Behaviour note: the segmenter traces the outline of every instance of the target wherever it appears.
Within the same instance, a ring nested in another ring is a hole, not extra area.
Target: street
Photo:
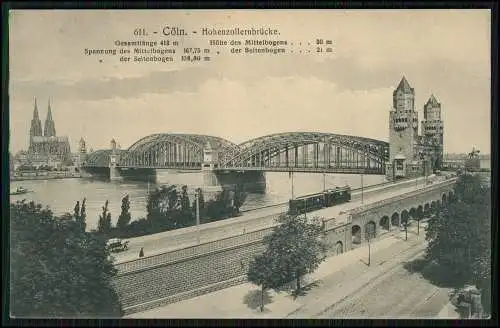
[[[200,243],[204,243],[270,227],[275,224],[275,219],[279,214],[285,212],[288,208],[287,204],[259,209],[244,213],[239,217],[224,220],[200,225]],[[145,257],[187,247],[193,246],[197,244],[197,226],[191,227],[128,239],[129,243],[127,251],[112,254],[116,263],[137,259],[140,249],[143,248]],[[366,188],[366,193],[362,203],[367,204],[412,191],[416,189],[416,185],[410,184],[410,186],[404,184],[400,188],[393,186],[391,190],[383,191],[390,186]],[[337,218],[339,213],[357,207],[361,205],[360,191],[353,192],[351,203],[350,202],[330,208],[329,214]],[[424,188],[423,178],[419,178],[418,188]],[[373,192],[378,190],[382,192]]]
[[[258,310],[259,297],[254,301],[248,301],[252,295],[259,295],[260,288],[250,283],[246,283],[139,313],[130,314],[129,318],[355,318],[360,317],[383,318],[436,318],[442,316],[443,308],[449,306],[447,289],[439,288],[424,280],[419,273],[409,273],[403,268],[403,264],[422,255],[426,246],[423,224],[417,237],[415,224],[409,229],[407,242],[404,235],[399,229],[381,235],[371,244],[371,264],[367,265],[368,249],[366,244],[349,252],[328,258],[314,273],[305,278],[306,282],[313,283],[305,287],[305,294],[294,299],[288,292],[269,291],[264,312]]]
[[[449,301],[448,296],[449,289],[437,287],[425,279],[417,272],[410,272],[404,268],[405,263],[409,263],[414,260],[423,257],[426,245],[423,223],[420,236],[416,236],[416,230],[414,226],[409,229],[408,241],[404,242],[404,232],[396,233],[396,238],[401,239],[389,249],[380,252],[372,257],[371,269],[372,273],[370,278],[368,273],[357,273],[354,268],[346,268],[353,271],[343,275],[352,279],[352,284],[361,286],[341,299],[329,297],[329,295],[341,292],[338,274],[334,274],[323,279],[320,290],[312,289],[302,302],[307,303],[308,299],[315,298],[315,306],[308,305],[299,309],[292,314],[293,317],[301,317],[305,315],[320,318],[434,318]],[[401,251],[395,253],[395,248]]]
[[[390,272],[381,279],[377,279],[373,282],[358,292],[316,316],[320,318],[435,318],[437,313],[449,302],[448,295],[448,289],[435,286],[423,278],[420,274],[408,272],[402,264],[397,266],[397,270]]]

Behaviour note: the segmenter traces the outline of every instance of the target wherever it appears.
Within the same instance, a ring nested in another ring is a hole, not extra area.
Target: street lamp
[[[361,204],[364,204],[364,189],[363,176],[363,172],[361,175]]]
[[[405,230],[405,241],[407,241],[407,236],[408,236],[407,232],[409,231],[407,231],[408,225],[408,218],[406,218],[405,222],[404,220]]]
[[[326,172],[323,172],[323,191],[326,191]]]
[[[200,216],[199,211],[200,213],[199,206],[199,195],[201,191],[201,189],[197,189],[195,194],[196,206],[196,218],[197,236],[197,243],[199,246],[200,242]]]

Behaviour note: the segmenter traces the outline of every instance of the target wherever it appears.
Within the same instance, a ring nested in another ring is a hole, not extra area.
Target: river
[[[148,182],[122,181],[106,181],[82,178],[73,179],[33,180],[11,182],[11,190],[15,190],[19,186],[25,187],[32,192],[21,195],[10,195],[11,202],[24,199],[38,202],[45,206],[49,206],[56,215],[72,211],[77,200],[86,199],[87,225],[88,229],[96,228],[99,215],[106,200],[110,201],[108,206],[114,225],[121,210],[121,199],[128,194],[130,198],[130,210],[133,220],[146,216],[146,199],[148,188]],[[246,210],[286,202],[291,198],[292,188],[292,181],[287,173],[266,172],[266,192],[262,194],[249,194],[241,209]],[[330,174],[304,173],[295,173],[293,177],[293,187],[295,197],[316,192],[323,190],[324,184],[327,188],[349,184],[353,188],[361,187],[361,176],[344,174],[340,175]],[[149,188],[165,184],[187,185],[190,191],[202,185],[202,173],[178,173],[166,171],[158,171],[156,184],[150,184]],[[367,186],[380,183],[385,181],[385,177],[376,175],[363,175],[363,185]]]
[[[70,179],[15,181],[11,182],[11,190],[15,190],[18,186],[22,186],[33,192],[22,195],[10,195],[11,202],[24,199],[33,200],[49,207],[56,215],[72,211],[77,200],[87,199],[87,229],[97,228],[98,219],[105,201],[109,201],[108,207],[112,216],[112,221],[114,225],[121,210],[121,199],[128,194],[130,198],[131,206],[130,210],[133,220],[146,216],[146,197],[148,189],[148,182],[124,181],[114,182],[80,178]],[[293,177],[294,197],[322,191],[324,187],[329,188],[348,184],[353,188],[361,188],[361,176],[345,174],[329,174],[307,173],[295,173]],[[291,198],[292,188],[292,181],[287,173],[269,172],[266,175],[266,192],[262,194],[249,194],[241,209],[246,210],[286,202]],[[202,184],[202,173],[178,173],[160,169],[157,173],[157,185],[167,184],[186,185],[191,191]],[[363,186],[377,184],[386,181],[384,176],[374,175],[363,175]],[[490,160],[482,161],[481,167],[490,168]],[[154,188],[156,184],[150,184],[149,188]]]

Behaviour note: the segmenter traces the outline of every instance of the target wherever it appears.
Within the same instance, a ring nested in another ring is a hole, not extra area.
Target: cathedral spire
[[[30,133],[30,137],[37,136],[42,136],[42,129],[41,122],[39,118],[38,110],[37,105],[37,100],[35,96],[34,103],[33,118],[31,121]]]
[[[34,106],[33,119],[35,120],[39,120],[39,117],[37,105],[37,99],[35,96],[34,101]]]
[[[47,120],[51,120],[51,121],[53,120],[52,117],[51,109],[50,98],[48,100],[48,107]]]
[[[48,104],[48,109],[47,116],[45,121],[44,132],[44,136],[49,137],[56,136],[55,125],[52,116],[50,99],[49,97]]]

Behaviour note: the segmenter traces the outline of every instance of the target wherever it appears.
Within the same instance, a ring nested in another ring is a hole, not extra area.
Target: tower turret
[[[441,118],[441,105],[432,93],[430,97],[424,106],[424,119],[421,123],[421,130],[423,145],[423,151],[429,160],[430,169],[435,170],[440,168],[443,160],[443,128],[444,124]]]
[[[85,141],[82,136],[79,142],[79,152],[82,153],[87,153],[86,145]]]
[[[49,98],[48,103],[48,110],[47,115],[44,126],[44,136],[49,137],[56,136],[55,124],[52,117],[50,100]]]

